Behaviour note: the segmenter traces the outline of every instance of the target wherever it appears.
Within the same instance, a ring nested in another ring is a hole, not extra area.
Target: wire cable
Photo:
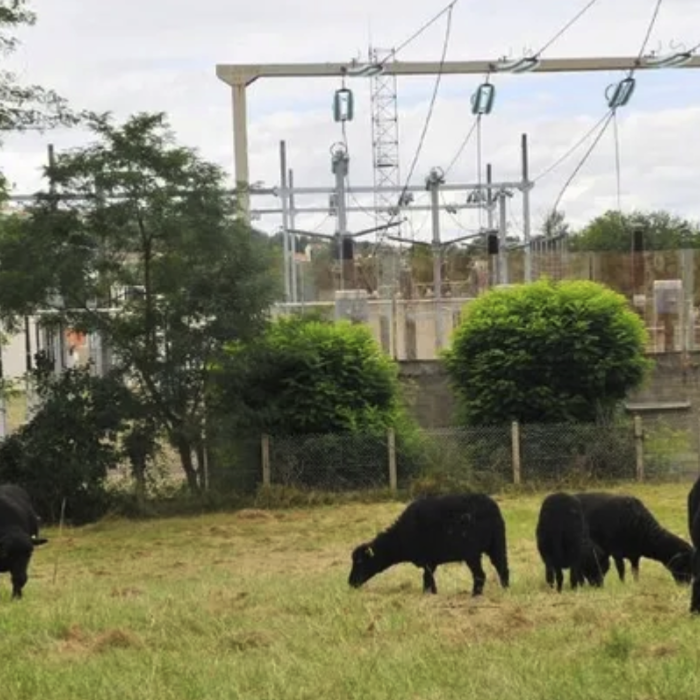
[[[590,9],[600,0],[590,0],[587,4],[570,20],[547,42],[543,46],[534,56],[540,56],[543,52],[549,48],[573,25]]]
[[[395,58],[396,54],[408,46],[425,31],[447,13],[451,17],[452,10],[459,0],[453,0],[448,4],[442,10],[425,23],[415,32],[405,40],[385,58],[377,64],[382,67],[390,58]]]
[[[600,141],[611,122],[615,119],[616,115],[617,105],[610,108],[603,121],[603,126],[581,160],[565,183],[558,195],[554,205],[551,210],[552,213],[556,212],[558,206],[571,183],[590,156]],[[660,8],[662,4],[663,0],[656,0],[652,16],[648,25],[639,51],[634,65],[628,73],[628,77],[632,77],[640,64],[652,32],[657,20]],[[618,187],[620,178],[619,169],[619,149],[617,135],[616,138],[616,160]],[[615,129],[617,125],[615,121]]]
[[[447,7],[447,22],[439,66],[428,110],[426,117],[416,150],[414,154],[406,181],[401,194],[400,200],[402,200],[409,186],[419,158],[423,148],[432,117],[443,73],[443,69],[449,44],[452,24],[452,13],[454,2]]]
[[[395,212],[387,223],[393,224],[401,213],[401,207],[407,192],[425,141],[434,110],[443,74],[443,69],[449,45],[452,25],[452,10],[458,0],[454,0],[439,13],[429,24],[446,13],[447,19],[445,32],[439,65],[426,117],[415,153],[413,157],[407,178],[399,196]],[[379,246],[383,242],[384,234],[380,233],[375,244],[373,254],[375,254]],[[400,48],[406,46],[405,42]]]
[[[616,184],[617,206],[618,212],[621,212],[622,208],[621,203],[621,168],[620,149],[618,125],[616,111],[613,111],[613,131],[614,135],[615,157]]]
[[[594,126],[590,129],[571,147],[559,158],[553,163],[534,178],[532,179],[534,184],[552,172],[561,164],[566,160],[588,140],[592,134],[594,134],[608,116],[610,110],[606,110],[605,114],[601,118]]]
[[[481,186],[482,182],[482,149],[481,126],[481,115],[478,115],[476,133],[477,133],[476,156],[477,169],[478,203],[481,205],[481,198],[482,192]],[[478,220],[479,228],[482,228],[483,218],[483,211],[482,206],[478,207]],[[489,200],[490,198],[490,190],[489,192]]]
[[[611,109],[608,113],[602,128],[586,152],[583,157],[567,180],[559,193],[551,210],[552,213],[556,211],[559,204],[566,191],[578,173],[585,164],[600,141],[615,114],[615,110]]]
[[[652,32],[657,20],[661,5],[664,0],[656,0],[656,2],[652,16],[647,28],[643,41],[635,62],[635,67],[630,71],[629,76],[632,77],[636,69],[640,63],[645,51]]]
[[[377,213],[367,209],[360,203],[351,190],[351,185],[349,172],[349,168],[346,175],[347,191],[350,198],[356,205],[360,209],[362,213],[369,217],[376,223],[377,221]],[[341,136],[343,145],[344,145],[346,154],[350,154],[346,125],[346,121],[341,121]]]
[[[477,115],[474,120],[468,132],[458,148],[457,151],[447,167],[444,170],[444,175],[447,176],[461,156],[464,150],[468,144],[476,129],[481,115]]]

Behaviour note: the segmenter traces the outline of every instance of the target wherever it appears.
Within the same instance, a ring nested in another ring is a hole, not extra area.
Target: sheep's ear
[[[369,545],[366,549],[366,551],[369,557],[374,557],[375,554],[373,548],[370,546]]]
[[[46,538],[33,536],[32,538],[32,542],[34,546],[38,546],[44,544],[45,544],[49,541]]]

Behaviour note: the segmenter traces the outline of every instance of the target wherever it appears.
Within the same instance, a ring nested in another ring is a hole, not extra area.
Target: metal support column
[[[524,248],[524,280],[527,284],[532,281],[532,262],[531,239],[530,200],[529,166],[528,145],[528,139],[527,134],[521,134],[522,183],[522,205]]]
[[[442,291],[442,251],[440,229],[440,210],[439,197],[440,185],[444,183],[444,176],[439,169],[432,169],[426,181],[426,188],[430,191],[432,215],[432,239],[434,290],[435,316],[435,332],[436,350],[440,351],[443,346]]]
[[[245,80],[239,78],[232,86],[233,128],[233,135],[236,185],[238,192],[238,204],[243,217],[246,222],[250,223],[250,199],[248,191],[249,181],[248,143],[247,126],[247,106],[246,95],[247,85]]]
[[[498,195],[499,213],[499,228],[498,275],[499,284],[509,284],[507,250],[507,208],[506,203],[508,194],[505,190],[501,190]]]

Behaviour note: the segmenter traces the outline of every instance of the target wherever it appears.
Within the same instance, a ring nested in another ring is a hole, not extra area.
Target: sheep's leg
[[[561,592],[563,585],[563,570],[558,567],[555,568],[556,587],[558,592]]]
[[[435,566],[425,566],[423,569],[423,592],[428,593],[437,594],[437,589],[436,584],[434,576]]]
[[[26,566],[21,566],[12,570],[11,574],[12,588],[12,599],[22,599],[22,590],[28,579]]]
[[[482,565],[480,554],[475,556],[471,556],[465,560],[465,562],[471,573],[473,578],[473,585],[472,596],[478,596],[482,594],[486,578]]]
[[[576,566],[572,566],[570,569],[570,586],[573,591],[578,587],[583,585],[584,581],[581,571],[580,567]]]
[[[638,581],[639,577],[639,567],[640,557],[635,557],[631,558],[630,557],[631,569],[634,581]]]
[[[554,588],[554,583],[555,577],[554,570],[551,566],[545,564],[545,572],[546,582],[550,588]]]
[[[620,581],[624,583],[625,577],[625,566],[624,559],[621,557],[613,556],[614,561],[618,574]]]
[[[693,582],[692,587],[690,612],[694,614],[700,614],[700,581],[696,578]]]

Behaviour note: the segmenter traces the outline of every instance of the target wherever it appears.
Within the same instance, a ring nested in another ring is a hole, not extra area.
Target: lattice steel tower
[[[395,75],[386,75],[381,73],[370,78],[374,189],[374,206],[383,209],[375,214],[377,225],[388,222],[392,217],[393,209],[397,203],[398,193],[382,190],[387,187],[400,187],[398,111],[397,100],[397,80]],[[369,63],[375,63],[394,60],[394,51],[369,47]],[[393,231],[394,235],[401,235],[398,228]]]

